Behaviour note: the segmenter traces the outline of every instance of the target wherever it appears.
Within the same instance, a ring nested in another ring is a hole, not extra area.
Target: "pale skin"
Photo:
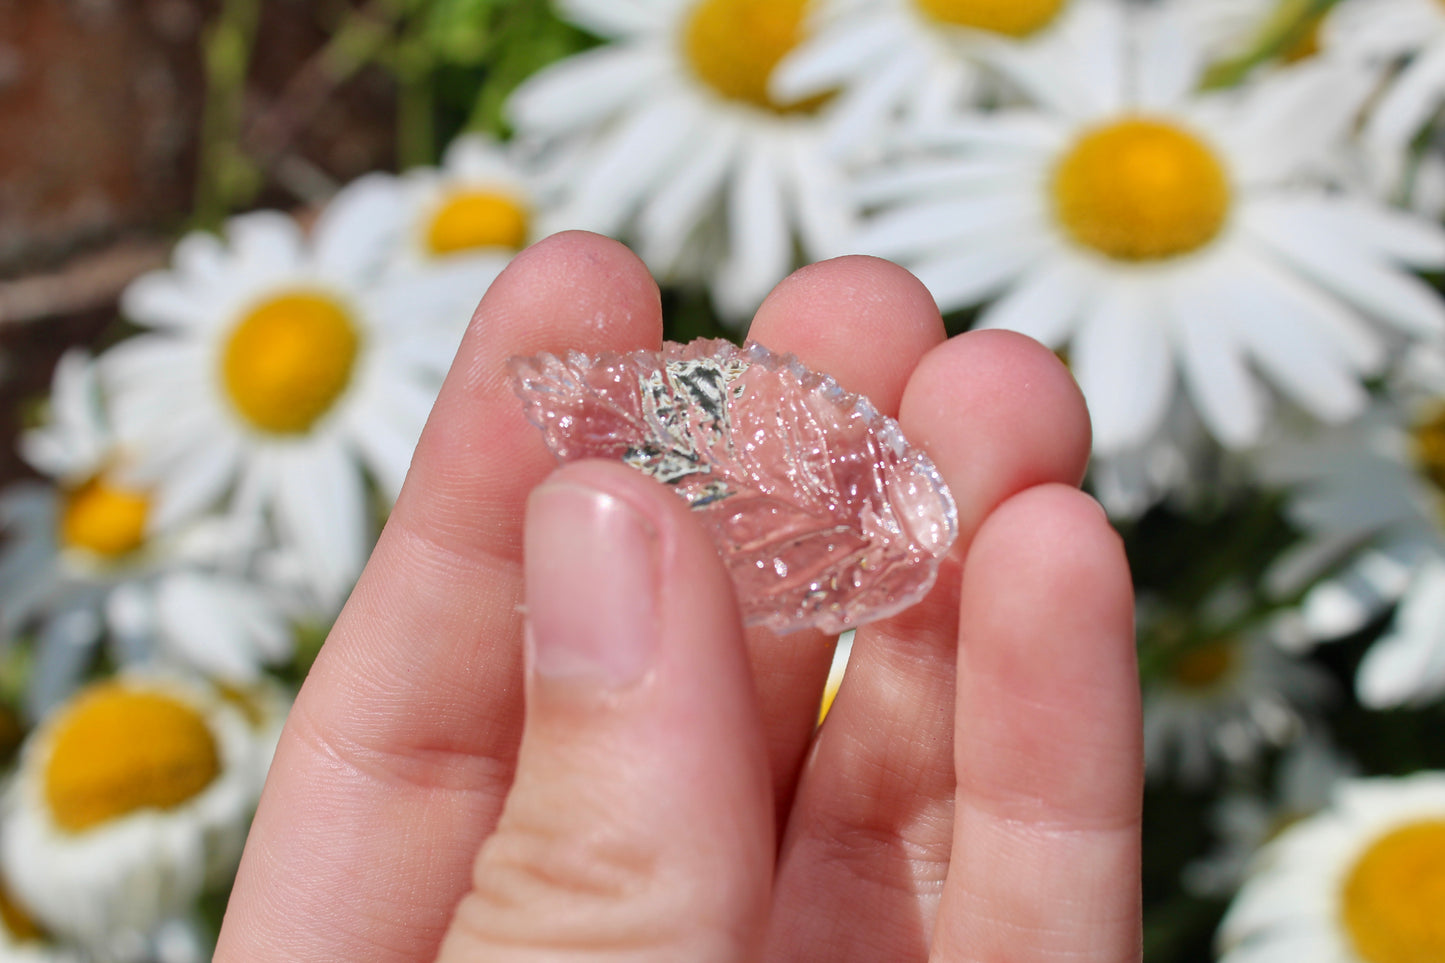
[[[405,961],[946,961],[950,963],[1124,963],[1141,959],[1139,863],[1142,754],[1129,573],[1119,540],[1096,504],[1078,490],[1090,445],[1086,409],[1064,366],[1039,344],[1005,332],[978,332],[947,340],[932,298],[912,276],[887,262],[852,257],[810,266],[783,282],[758,312],[750,335],[867,395],[933,456],[958,501],[961,537],[926,601],[858,632],[851,669],[825,726],[813,728],[832,645],[812,631],[783,636],[741,628],[725,570],[682,502],[655,482],[622,466],[588,461],[559,469],[522,413],[503,366],[510,355],[657,348],[663,331],[657,289],[644,266],[620,245],[592,235],[566,233],[521,253],[481,302],[420,443],[402,495],[289,718],[244,855],[215,959],[401,963]]]

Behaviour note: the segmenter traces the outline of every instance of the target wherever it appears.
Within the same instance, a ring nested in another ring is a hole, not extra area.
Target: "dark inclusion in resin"
[[[547,446],[562,461],[601,457],[621,460],[674,489],[697,514],[727,564],[746,622],[784,633],[811,626],[830,633],[895,614],[926,596],[957,533],[956,505],[929,457],[906,442],[896,421],[880,414],[866,398],[843,391],[831,377],[807,370],[793,355],[778,355],[755,343],[739,348],[723,340],[700,340],[687,345],[666,343],[662,351],[514,358],[509,365],[528,418],[542,430]]]

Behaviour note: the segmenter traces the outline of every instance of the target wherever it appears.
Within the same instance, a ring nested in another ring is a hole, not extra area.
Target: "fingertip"
[[[1022,800],[1080,823],[1133,818],[1142,766],[1132,584],[1123,544],[1100,506],[1089,495],[1061,483],[1035,487],[1006,500],[982,525],[966,558],[960,606],[959,725],[968,728],[970,738],[957,745],[959,776],[979,797],[993,797],[1007,808]]]
[[[660,342],[662,326],[660,291],[647,266],[626,246],[608,237],[583,231],[566,231],[543,238],[518,253],[490,286],[473,316],[468,336],[514,345],[519,352],[530,346],[557,343],[559,333],[571,336],[574,341],[602,343],[621,341],[650,347]]]
[[[866,395],[880,411],[895,412],[909,376],[919,358],[946,338],[942,321],[931,294],[910,272],[888,261],[869,256],[853,255],[807,265],[778,284],[759,309],[750,330],[750,337],[775,351],[795,353],[808,364],[832,375],[846,390]]]
[[[974,541],[974,547],[984,558],[994,553],[1008,552],[1011,562],[1047,581],[1050,585],[1092,600],[1091,610],[1079,614],[1088,625],[1106,624],[1119,628],[1132,624],[1133,613],[1131,579],[1123,540],[1111,524],[1102,506],[1091,496],[1071,486],[1055,483],[1035,486],[1007,500],[985,520]]]
[[[1091,440],[1088,412],[1076,383],[1059,358],[1035,340],[1009,331],[986,330],[960,335],[931,350],[918,365],[903,396],[899,418],[910,439],[925,446],[952,489],[959,505],[961,533],[971,533],[997,505],[1014,493],[1045,483],[1080,484],[1087,465]]]

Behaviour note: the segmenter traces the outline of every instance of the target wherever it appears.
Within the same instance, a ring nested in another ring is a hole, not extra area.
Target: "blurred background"
[[[747,320],[773,284],[804,263],[854,252],[888,257],[915,271],[936,297],[950,333],[1004,326],[1040,338],[1074,370],[1096,421],[1091,487],[1124,536],[1135,572],[1148,756],[1145,843],[1146,959],[1154,963],[1417,963],[1445,958],[1445,470],[1445,3],[1432,0],[6,0],[0,10],[0,748],[7,775],[0,835],[0,960],[207,960],[250,814],[286,709],[387,515],[431,399],[477,297],[521,246],[561,228],[595,229],[631,244],[660,280],[670,338],[746,337]]]

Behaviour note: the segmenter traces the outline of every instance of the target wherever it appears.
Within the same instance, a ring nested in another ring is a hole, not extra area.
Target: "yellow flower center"
[[[804,18],[810,0],[699,0],[685,24],[683,39],[685,57],[698,77],[722,97],[780,113],[805,112],[816,109],[827,97],[811,98],[797,103],[780,104],[769,95],[769,82],[775,66],[803,39]]]
[[[1224,166],[1214,152],[1196,136],[1166,121],[1134,117],[1092,130],[1080,138],[1059,163],[1053,175],[1052,191],[1056,217],[1073,240],[1113,258],[1131,261],[1155,260],[1181,255],[1203,247],[1215,237],[1225,224],[1231,205],[1231,190]]]
[[[1358,955],[1368,963],[1433,963],[1445,959],[1445,820],[1429,820],[1405,825],[1376,840],[1354,865],[1345,882],[1341,896],[1343,923]]]
[[[517,250],[524,246],[529,230],[529,211],[515,198],[498,191],[467,191],[453,194],[441,205],[432,218],[426,236],[427,249],[435,256],[487,248],[502,248]]]
[[[107,559],[117,559],[139,549],[145,542],[150,500],[146,494],[112,484],[101,476],[96,477],[62,495],[59,516],[59,538],[64,547],[84,550]]]
[[[55,824],[65,831],[78,832],[142,809],[171,809],[197,796],[218,776],[221,766],[218,747],[205,718],[190,705],[160,692],[138,690],[115,682],[100,684],[76,697],[56,722],[44,778],[45,797]]]
[[[1177,684],[1188,689],[1205,690],[1213,687],[1228,675],[1237,663],[1237,645],[1232,639],[1220,639],[1196,646],[1178,656],[1173,663],[1172,677]]]
[[[1423,419],[1416,423],[1413,430],[1413,452],[1418,469],[1423,476],[1441,492],[1445,494],[1445,399],[1434,403]]]
[[[41,925],[30,916],[28,912],[16,902],[6,885],[0,882],[0,923],[14,942],[21,943],[46,941],[50,936]]]
[[[1049,25],[1059,14],[1068,0],[914,0],[920,11],[930,18],[948,25],[966,27],[1020,38],[1028,36]]]
[[[253,308],[234,329],[223,351],[222,372],[227,395],[236,409],[256,429],[275,434],[304,434],[330,409],[349,384],[360,345],[359,333],[347,310],[333,298],[315,293],[297,292],[274,297]]]

